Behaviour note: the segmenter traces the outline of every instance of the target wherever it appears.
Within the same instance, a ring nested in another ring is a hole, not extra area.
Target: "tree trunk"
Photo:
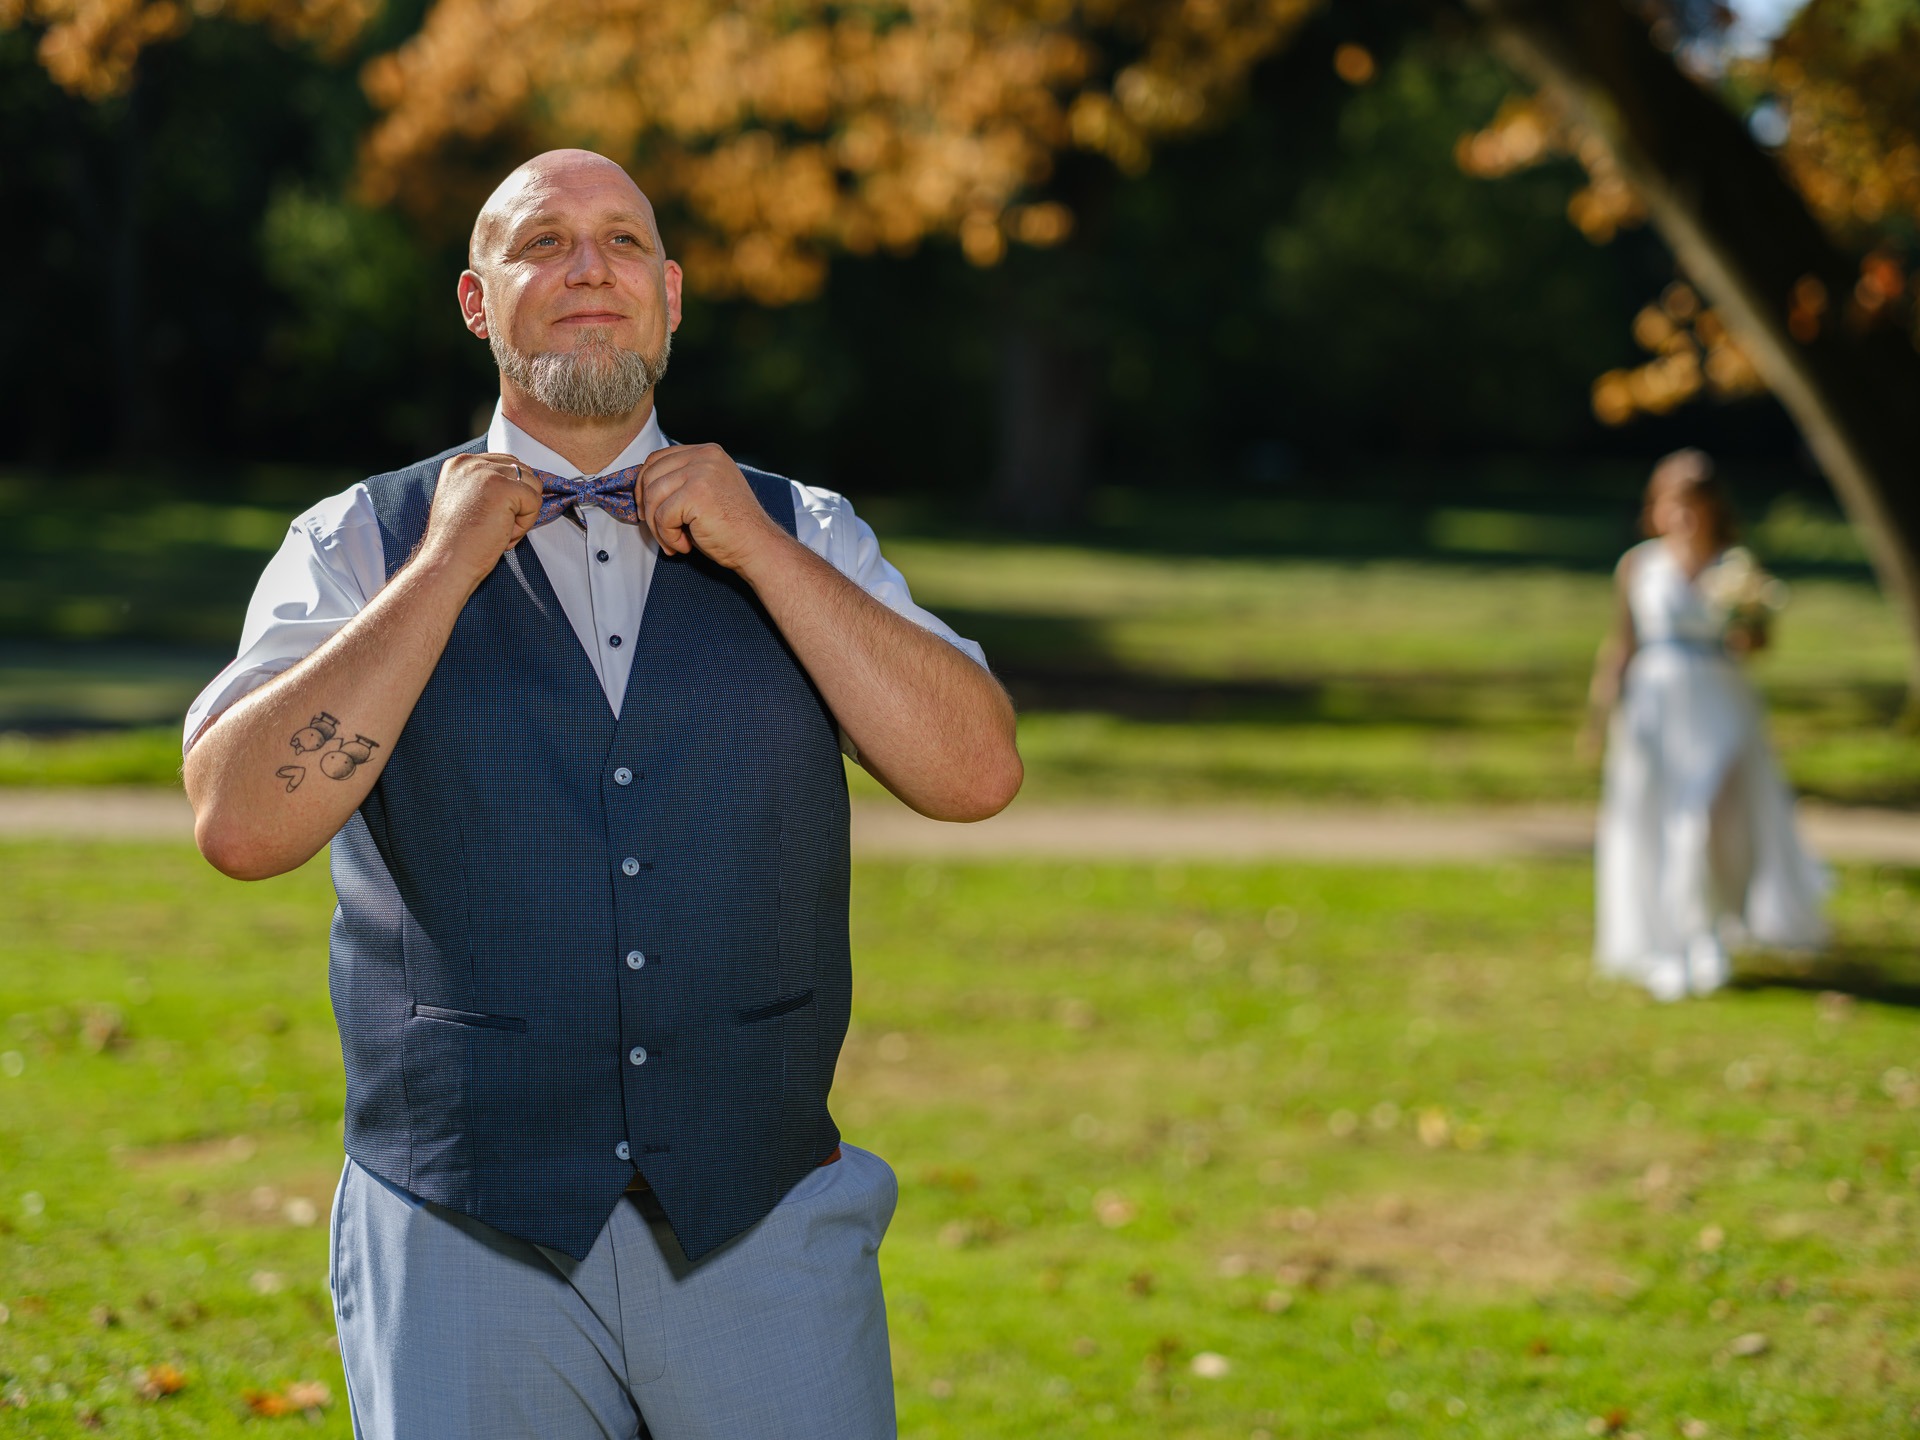
[[[1099,376],[1097,357],[1084,346],[1065,341],[1042,327],[1016,320],[1007,328],[1002,345],[999,456],[992,494],[992,509],[997,519],[1025,532],[1056,529],[1079,516],[1090,485],[1090,462]]]
[[[1644,199],[1653,223],[1691,278],[1726,317],[1747,354],[1797,424],[1862,539],[1886,595],[1910,631],[1909,714],[1920,704],[1920,402],[1920,351],[1897,327],[1852,325],[1846,307],[1858,279],[1858,268],[1817,222],[1775,163],[1720,100],[1689,77],[1652,40],[1647,23],[1620,0],[1459,0],[1484,24],[1495,50],[1526,76],[1557,94],[1577,121],[1605,144]],[[1790,295],[1807,276],[1819,281],[1829,302],[1817,334],[1803,344],[1788,330]]]

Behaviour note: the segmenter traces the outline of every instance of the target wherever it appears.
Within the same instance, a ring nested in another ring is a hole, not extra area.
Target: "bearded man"
[[[298,867],[330,841],[337,892],[329,977],[346,1063],[345,1166],[333,1208],[330,1277],[356,1435],[366,1440],[633,1440],[862,1440],[896,1433],[877,1251],[898,1192],[883,1160],[842,1141],[825,1104],[850,1006],[848,813],[842,750],[923,815],[980,819],[1007,805],[1021,783],[1011,705],[974,647],[920,608],[843,497],[738,466],[718,446],[667,443],[653,401],[681,315],[682,270],[665,253],[649,203],[619,165],[583,151],[539,155],[507,177],[479,214],[457,296],[468,329],[494,349],[501,396],[487,437],[327,499],[296,520],[256,590],[238,655],[188,713],[185,776],[202,853],[229,876],[260,879]]]

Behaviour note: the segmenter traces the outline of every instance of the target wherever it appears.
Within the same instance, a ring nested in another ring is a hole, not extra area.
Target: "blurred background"
[[[1874,600],[1869,560],[1906,591],[1916,529],[1907,424],[1853,379],[1866,348],[1888,397],[1920,373],[1907,280],[1920,187],[1909,80],[1917,33],[1901,4],[1673,5],[1637,73],[1573,77],[1626,94],[1665,79],[1725,126],[1650,99],[1632,117],[1647,133],[1604,132],[1556,97],[1552,45],[1578,35],[1580,6],[1544,28],[1525,6],[1369,3],[1034,10],[713,7],[695,0],[531,12],[465,3],[198,4],[32,0],[5,11],[2,207],[26,225],[1,321],[0,775],[155,779],[174,717],[234,643],[245,594],[289,516],[326,493],[479,432],[493,392],[488,354],[457,325],[451,294],[476,202],[517,158],[548,143],[592,143],[634,165],[696,290],[662,402],[669,430],[855,497],[931,604],[984,643],[1028,712],[1037,789],[1169,786],[1221,793],[1584,796],[1593,782],[1561,744],[1650,459],[1685,443],[1720,457],[1762,561],[1811,585],[1767,678],[1796,780],[1830,799],[1909,802],[1920,777],[1888,734],[1913,668],[1902,614]],[[1734,173],[1747,190],[1648,207],[1696,174]],[[1181,754],[1145,775],[1132,762],[1149,733]],[[1153,726],[1210,726],[1210,759]],[[1677,265],[1672,235],[1694,232],[1704,272]],[[39,741],[99,728],[117,733],[81,750]]]
[[[177,787],[181,713],[232,652],[248,593],[291,517],[324,495],[479,434],[496,392],[488,353],[459,326],[453,292],[477,203],[527,153],[577,143],[621,159],[651,195],[693,292],[660,400],[667,432],[851,496],[926,605],[983,646],[1021,705],[1027,812],[1069,818],[1005,854],[866,859],[856,919],[865,970],[839,1108],[909,1182],[889,1251],[904,1412],[910,1434],[1801,1434],[1887,1436],[1914,1423],[1912,1079],[1920,760],[1911,729],[1920,627],[1920,0],[1014,0],[846,4],[649,0],[0,0],[0,207],[15,242],[0,287],[0,797],[11,889],[0,924],[0,1390],[38,1435],[314,1414],[345,1434],[329,1350],[320,1234],[338,1151],[338,1063],[323,995],[325,874],[243,889],[210,875],[179,837],[137,846],[138,794]],[[1822,970],[1753,961],[1737,998],[1677,1015],[1587,980],[1591,889],[1580,847],[1599,775],[1573,742],[1651,461],[1684,444],[1716,456],[1757,555],[1794,597],[1755,673],[1786,771],[1840,846],[1840,945]],[[1255,811],[1316,867],[1180,840]],[[1421,815],[1478,823],[1407,842]]]

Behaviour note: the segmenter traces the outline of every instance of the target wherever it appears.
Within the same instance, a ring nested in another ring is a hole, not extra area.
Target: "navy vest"
[[[373,791],[331,845],[338,906],[331,932],[330,982],[346,1068],[346,1150],[359,1163],[415,1195],[583,1259],[637,1169],[652,1186],[687,1256],[697,1260],[754,1223],[839,1143],[826,1103],[850,1008],[848,802],[834,718],[747,585],[702,556],[658,558],[618,722],[532,548],[524,543],[504,556],[468,602]],[[368,481],[391,578],[420,542],[443,456]],[[795,520],[787,481],[746,470],[760,503],[792,533]]]

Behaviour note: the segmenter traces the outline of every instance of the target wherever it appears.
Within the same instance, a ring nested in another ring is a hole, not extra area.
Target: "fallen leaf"
[[[246,1391],[243,1396],[251,1413],[266,1418],[280,1418],[295,1413],[297,1408],[285,1397],[277,1393],[257,1391]]]
[[[136,1393],[141,1399],[152,1402],[177,1393],[184,1389],[187,1382],[185,1374],[170,1362],[147,1367],[136,1387]]]
[[[1158,1374],[1164,1373],[1168,1368],[1171,1357],[1178,1352],[1181,1347],[1179,1339],[1171,1337],[1161,1337],[1144,1359],[1144,1366],[1149,1373]]]
[[[1735,1338],[1728,1346],[1728,1353],[1736,1357],[1745,1358],[1757,1357],[1768,1352],[1770,1348],[1770,1340],[1764,1333],[1752,1332]]]
[[[1198,1378],[1213,1379],[1224,1378],[1231,1370],[1231,1363],[1226,1357],[1214,1352],[1198,1352],[1190,1362],[1190,1369]]]
[[[288,1399],[303,1410],[324,1408],[331,1403],[331,1392],[324,1383],[316,1381],[298,1381],[288,1386],[286,1393]]]
[[[95,1054],[124,1047],[127,1043],[127,1033],[122,1015],[116,1008],[106,1005],[89,1006],[81,1024],[80,1039],[83,1048]]]

